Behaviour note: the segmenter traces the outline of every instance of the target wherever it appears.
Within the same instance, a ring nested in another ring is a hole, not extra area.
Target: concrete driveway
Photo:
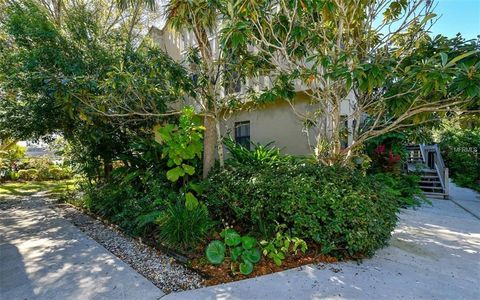
[[[32,299],[157,299],[164,295],[162,291],[96,242],[86,236],[78,229],[66,220],[58,216],[55,212],[44,205],[42,197],[32,197],[25,207],[0,210],[0,300]]]
[[[323,265],[313,265],[252,279],[169,295],[161,299],[329,299],[480,299],[480,220],[450,200],[433,200],[433,206],[426,205],[416,210],[404,210],[400,216],[400,221],[392,237],[390,246],[381,250],[371,259],[365,260],[360,264],[353,262]],[[480,208],[480,199],[475,198],[479,195],[474,193],[475,199],[468,199],[470,206],[474,200]]]

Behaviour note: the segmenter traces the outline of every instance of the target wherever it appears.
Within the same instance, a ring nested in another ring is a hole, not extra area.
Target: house
[[[312,128],[306,129],[304,115],[309,114],[315,110],[315,104],[311,104],[310,98],[301,85],[295,85],[296,93],[293,101],[288,102],[280,99],[272,103],[251,107],[246,102],[243,110],[232,113],[226,112],[222,115],[221,132],[223,136],[229,136],[245,146],[250,147],[250,141],[257,143],[266,144],[271,142],[285,153],[296,155],[305,155],[312,154],[314,149],[317,144],[316,137],[319,130],[328,130],[328,128]],[[149,32],[149,36],[158,46],[175,60],[181,62],[189,49],[195,46],[196,41],[192,33],[187,32],[179,33],[171,32],[166,25],[162,30],[152,26]],[[348,137],[341,140],[344,147],[352,143],[351,128],[355,128],[355,122],[351,116],[354,110],[355,98],[352,92],[341,104],[340,114],[342,119],[341,123],[348,133]],[[258,91],[269,88],[270,81],[268,77],[248,78],[244,84],[234,84],[233,91],[240,98],[248,88]],[[214,58],[218,51],[218,38],[216,34],[211,34],[209,38]],[[226,93],[225,88],[221,93]]]

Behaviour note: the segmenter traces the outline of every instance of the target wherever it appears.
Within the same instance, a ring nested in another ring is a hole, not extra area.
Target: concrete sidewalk
[[[416,210],[409,209],[401,212],[400,221],[392,237],[390,246],[381,250],[371,259],[366,260],[360,264],[353,262],[323,265],[314,265],[251,279],[185,292],[167,295],[164,299],[335,299],[480,299],[480,221],[451,201],[445,200],[432,200],[433,206],[426,205]]]
[[[30,207],[0,210],[0,300],[17,299],[157,299],[163,296],[163,292],[135,271],[96,242],[87,237],[72,224],[56,215],[53,211],[44,206],[40,198],[29,202]]]

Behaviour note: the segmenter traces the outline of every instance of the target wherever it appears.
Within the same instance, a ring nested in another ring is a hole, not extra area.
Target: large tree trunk
[[[216,132],[216,128],[215,119],[210,116],[204,116],[204,125],[205,129],[204,138],[204,142],[203,165],[203,178],[206,178],[214,165],[215,159],[215,146],[217,141]]]
[[[223,145],[223,141],[221,133],[220,122],[219,118],[217,117],[215,120],[216,131],[216,135],[217,141],[216,140],[218,158],[221,169],[222,168],[224,167],[224,156]]]

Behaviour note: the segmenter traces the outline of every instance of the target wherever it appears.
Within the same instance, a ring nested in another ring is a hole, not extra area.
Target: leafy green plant
[[[194,111],[192,107],[185,107],[180,118],[178,126],[171,124],[162,125],[158,130],[163,147],[162,152],[162,157],[167,159],[167,166],[172,169],[167,171],[166,175],[167,179],[173,182],[177,182],[182,177],[183,183],[186,184],[188,175],[193,176],[196,171],[195,167],[190,163],[196,158],[201,159],[203,147],[202,140],[204,128],[201,124],[201,120],[199,116],[195,115]],[[185,205],[190,209],[194,209],[198,204],[198,200],[192,192],[185,191]]]
[[[224,140],[225,145],[232,157],[233,162],[237,162],[240,164],[261,165],[264,164],[268,165],[279,161],[283,161],[292,159],[292,157],[286,155],[282,155],[279,148],[272,146],[273,142],[268,143],[267,145],[263,145],[259,143],[251,142],[253,148],[251,151],[242,145],[239,144],[230,138]]]
[[[202,133],[205,129],[201,124],[201,119],[194,114],[193,108],[188,107],[184,109],[177,126],[173,124],[168,124],[161,126],[158,130],[161,138],[161,142],[164,146],[162,150],[163,152],[163,157],[167,158],[167,166],[171,168],[166,174],[168,179],[174,182],[187,174],[192,176],[196,171],[194,167],[188,164],[188,161],[193,159],[196,157],[201,159],[202,147]]]
[[[292,236],[319,244],[324,253],[341,257],[345,255],[369,256],[373,254],[375,250],[387,244],[397,220],[396,216],[399,206],[395,195],[384,188],[383,183],[371,175],[364,175],[361,170],[342,166],[324,166],[310,163],[293,161],[276,163],[269,166],[241,165],[226,165],[224,170],[219,170],[208,178],[203,196],[210,212],[217,219],[223,219],[230,224],[242,224],[242,229],[258,233],[261,239],[270,240],[276,233],[276,224],[285,224],[290,230]]]
[[[308,247],[305,241],[297,237],[292,237],[286,230],[286,225],[282,224],[277,227],[277,232],[274,238],[269,241],[263,240],[259,243],[262,245],[262,251],[264,256],[267,256],[272,259],[277,266],[281,266],[283,261],[287,255],[292,254],[297,254],[299,249],[302,253],[305,253]]]
[[[463,128],[458,124],[450,124],[446,122],[440,132],[440,149],[446,165],[449,169],[452,178],[454,182],[461,186],[468,187],[480,191],[480,126],[469,128]]]
[[[238,264],[238,269],[241,274],[246,275],[250,274],[254,270],[254,265],[260,261],[261,255],[259,248],[257,246],[257,241],[255,238],[248,236],[242,236],[233,229],[227,228],[222,231],[220,235],[223,239],[223,241],[212,241],[207,247],[205,252],[206,256],[210,263],[217,265],[221,264],[225,259],[227,252],[232,263],[232,271]]]
[[[167,209],[161,213],[156,222],[159,227],[159,232],[158,237],[160,241],[171,248],[184,251],[193,249],[204,241],[210,233],[214,224],[210,217],[207,209],[204,204],[198,204],[194,209],[189,209],[180,202],[175,203],[177,204],[169,205]]]
[[[18,175],[19,179],[30,181],[38,180],[39,178],[39,171],[35,169],[28,169],[24,170],[20,170],[18,171]]]

